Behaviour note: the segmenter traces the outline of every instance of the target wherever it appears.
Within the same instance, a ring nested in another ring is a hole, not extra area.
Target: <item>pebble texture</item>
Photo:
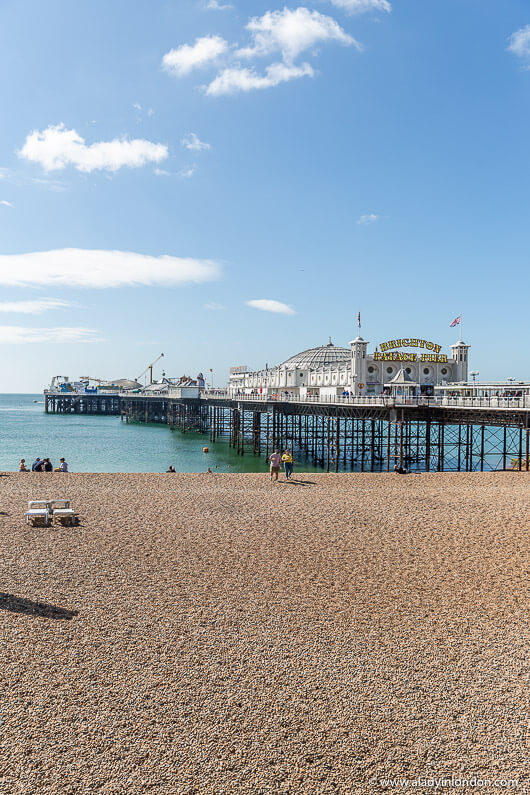
[[[9,474],[0,477],[2,554],[0,566],[0,793],[33,793],[369,793],[387,790],[372,780],[382,777],[472,776],[525,778],[523,719],[527,633],[524,624],[530,477],[524,473],[390,475],[383,474],[301,475],[296,482],[272,484],[266,475],[80,475]],[[30,528],[22,521],[27,499],[70,497],[80,512],[80,527]]]

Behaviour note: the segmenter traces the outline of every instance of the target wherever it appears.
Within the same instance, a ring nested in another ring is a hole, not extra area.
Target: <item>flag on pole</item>
[[[462,315],[458,315],[450,324],[450,326],[451,328],[461,324]]]
[[[210,372],[213,372],[213,370],[214,369],[210,368]]]
[[[358,316],[358,325],[360,329],[361,326],[361,315],[359,311]]]

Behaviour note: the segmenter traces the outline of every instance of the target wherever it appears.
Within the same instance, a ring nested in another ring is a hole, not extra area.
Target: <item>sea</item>
[[[3,394],[0,398],[0,471],[17,471],[22,457],[29,468],[36,457],[49,457],[53,465],[57,466],[61,457],[65,457],[71,472],[165,472],[171,464],[177,472],[205,472],[209,466],[213,472],[268,472],[264,454],[260,457],[252,455],[238,456],[225,440],[210,443],[209,436],[195,432],[172,431],[165,425],[150,425],[121,422],[120,417],[45,414],[43,395]],[[311,465],[303,466],[304,471],[313,471]],[[206,445],[210,449],[207,454],[202,451]]]

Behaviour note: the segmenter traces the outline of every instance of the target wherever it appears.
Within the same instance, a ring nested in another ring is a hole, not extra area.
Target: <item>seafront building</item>
[[[466,383],[468,379],[469,347],[462,339],[451,346],[451,356],[442,353],[442,346],[427,339],[410,337],[394,339],[379,344],[372,353],[368,352],[369,342],[358,336],[349,344],[350,348],[335,346],[330,339],[326,345],[309,349],[295,355],[275,367],[249,372],[246,367],[233,367],[230,372],[229,389],[231,394],[249,394],[268,395],[280,392],[287,392],[300,399],[316,396],[331,398],[345,395],[359,397],[377,396],[385,393],[411,396],[433,396],[436,388]]]

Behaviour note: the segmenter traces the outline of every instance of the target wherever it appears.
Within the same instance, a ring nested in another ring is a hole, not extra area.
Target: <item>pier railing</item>
[[[202,393],[201,398],[207,400],[223,399],[256,403],[287,402],[294,403],[363,406],[432,406],[453,407],[467,409],[481,408],[506,410],[513,409],[530,409],[530,395],[517,398],[508,396],[504,397],[468,397],[446,396],[427,397],[381,396],[366,397],[358,396],[344,396],[322,395],[301,397],[290,393],[277,393],[268,395],[234,394],[224,390],[210,390]]]
[[[489,409],[510,410],[530,409],[530,393],[520,397],[506,396],[476,397],[450,396],[414,397],[381,395],[377,396],[356,396],[314,395],[303,397],[290,393],[280,391],[272,394],[236,394],[227,390],[216,389],[201,391],[200,399],[205,401],[224,400],[269,404],[273,402],[304,404],[317,404],[374,407],[416,406],[423,407],[431,406],[467,409]],[[149,394],[114,390],[97,391],[98,393],[61,393],[46,389],[44,395],[66,398],[83,397],[130,397],[147,398],[155,402],[173,398],[186,399],[179,388],[169,389],[162,392]]]

